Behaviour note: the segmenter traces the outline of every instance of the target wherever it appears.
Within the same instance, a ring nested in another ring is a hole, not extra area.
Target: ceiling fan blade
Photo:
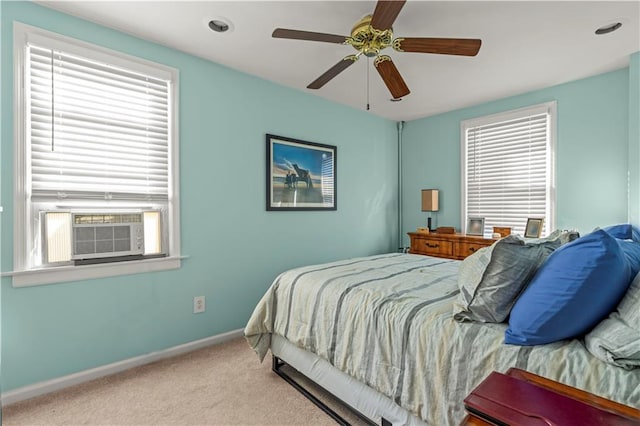
[[[351,65],[358,59],[356,55],[349,55],[344,58],[311,83],[306,88],[313,89],[318,89],[322,87],[332,79]]]
[[[273,31],[272,36],[274,38],[279,38],[303,40],[324,42],[341,44],[345,43],[346,37],[344,36],[322,33],[288,29],[278,28]]]
[[[477,55],[481,45],[481,39],[464,39],[442,38],[399,38],[393,41],[393,48],[398,51],[403,52],[429,53],[455,55],[472,56]]]
[[[379,55],[374,62],[375,66],[394,99],[402,98],[410,93],[410,91],[403,79],[397,68],[389,56],[385,55]]]
[[[385,30],[391,28],[399,13],[406,2],[406,0],[379,0],[373,14],[370,25],[377,30]]]

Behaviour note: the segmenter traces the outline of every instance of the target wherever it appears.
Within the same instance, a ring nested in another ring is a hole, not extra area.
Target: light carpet
[[[335,422],[271,370],[270,356],[261,365],[256,356],[242,337],[227,342],[81,384],[56,392],[4,407],[2,419],[5,426],[20,425],[331,425]],[[314,393],[354,425],[365,424],[334,400],[331,396],[316,388]],[[307,381],[306,386],[313,388]]]

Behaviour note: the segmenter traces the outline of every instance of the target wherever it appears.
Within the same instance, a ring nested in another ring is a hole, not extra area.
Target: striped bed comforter
[[[245,337],[261,359],[267,354],[272,333],[280,335],[296,345],[329,361],[332,365],[385,395],[429,424],[438,425],[458,424],[464,416],[463,398],[492,371],[504,372],[511,367],[517,367],[640,409],[640,369],[628,371],[602,362],[589,354],[580,340],[573,340],[532,347],[505,345],[502,340],[507,324],[458,323],[452,319],[452,304],[459,292],[457,282],[458,261],[407,254],[387,254],[298,268],[285,272],[278,277],[258,304],[245,329]]]

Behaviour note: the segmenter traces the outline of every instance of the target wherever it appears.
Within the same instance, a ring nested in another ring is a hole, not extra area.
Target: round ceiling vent
[[[208,21],[208,25],[211,30],[218,33],[224,33],[233,31],[234,27],[230,20],[225,18],[220,17],[216,17]]]
[[[597,35],[602,35],[610,33],[619,29],[622,25],[622,23],[618,22],[610,24],[601,27],[596,30],[595,33]]]

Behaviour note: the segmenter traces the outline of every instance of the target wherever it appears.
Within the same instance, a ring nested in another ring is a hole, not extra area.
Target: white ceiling
[[[515,1],[426,1],[408,0],[394,24],[394,37],[427,37],[480,38],[483,45],[476,57],[394,52],[390,47],[383,52],[391,56],[412,92],[400,102],[389,102],[391,97],[372,64],[364,57],[319,90],[306,89],[307,85],[345,56],[355,52],[351,46],[298,40],[272,39],[271,34],[276,27],[329,33],[348,36],[354,23],[375,9],[376,1],[37,1],[43,5],[276,82],[359,109],[365,109],[367,97],[367,66],[370,72],[370,113],[394,120],[411,120],[534,90],[598,74],[627,66],[630,54],[640,50],[640,1],[539,1],[535,2]],[[231,22],[232,30],[223,34],[211,32],[207,24],[213,18],[223,18]],[[624,24],[618,31],[600,37],[593,34],[597,28],[615,22]]]

